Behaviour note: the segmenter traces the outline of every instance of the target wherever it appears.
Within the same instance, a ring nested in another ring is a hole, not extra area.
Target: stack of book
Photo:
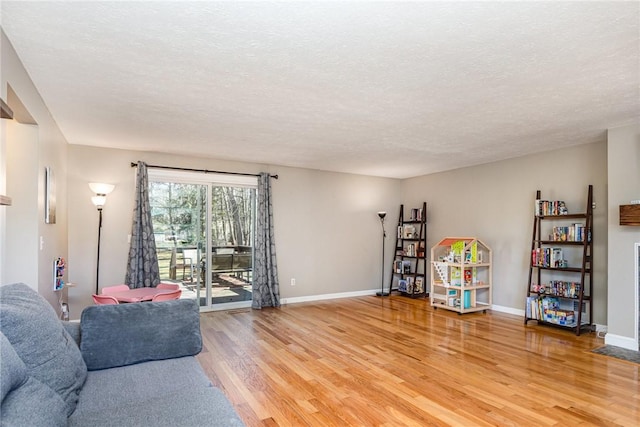
[[[536,199],[535,204],[535,215],[538,216],[561,215],[567,215],[568,211],[564,201],[551,201]]]
[[[559,226],[553,227],[552,232],[550,236],[550,240],[557,241],[584,241],[584,225],[579,223],[575,223],[570,226]]]
[[[562,248],[537,248],[532,251],[532,265],[540,267],[548,267],[559,268],[566,267],[563,257],[563,253]]]

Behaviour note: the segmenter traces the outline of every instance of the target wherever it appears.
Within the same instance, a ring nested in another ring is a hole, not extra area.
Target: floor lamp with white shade
[[[95,194],[91,199],[93,204],[96,206],[99,213],[98,234],[97,252],[96,273],[96,294],[99,294],[99,276],[100,254],[101,231],[102,225],[102,213],[103,207],[106,202],[106,196],[113,191],[116,185],[99,183],[89,183],[89,186]]]
[[[384,221],[387,213],[381,210],[378,214],[381,223],[382,231],[382,258],[381,287],[381,291],[376,293],[377,296],[390,296],[390,288],[388,293],[384,291],[384,259],[386,232],[384,226]]]

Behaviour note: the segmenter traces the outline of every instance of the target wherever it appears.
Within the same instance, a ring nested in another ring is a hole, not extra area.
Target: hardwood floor
[[[370,296],[288,305],[280,309],[244,310],[207,313],[201,316],[204,349],[198,358],[213,383],[224,391],[248,426],[460,426],[493,425],[542,426],[609,425],[639,426],[640,422],[640,365],[592,353],[603,341],[590,332],[577,337],[569,331],[523,323],[520,317],[494,312],[460,315],[444,310],[433,310],[425,299],[411,299],[400,296],[385,298]]]

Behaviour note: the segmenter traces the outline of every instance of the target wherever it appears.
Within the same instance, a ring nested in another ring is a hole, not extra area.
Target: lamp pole
[[[381,287],[381,291],[376,293],[377,296],[390,296],[391,286],[388,293],[384,291],[384,261],[386,232],[384,227],[384,223],[386,212],[382,211],[377,213],[380,219],[382,230],[382,258]]]
[[[98,206],[99,217],[98,232],[97,254],[96,273],[96,294],[99,294],[99,276],[100,254],[101,231],[102,225],[102,206]]]

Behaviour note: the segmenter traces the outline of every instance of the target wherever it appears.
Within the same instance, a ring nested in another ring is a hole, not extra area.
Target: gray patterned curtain
[[[149,199],[148,176],[146,163],[139,161],[137,165],[136,190],[136,197],[134,210],[130,249],[126,274],[125,278],[125,282],[130,288],[151,287],[155,287],[160,281],[159,269],[152,223],[151,210]]]
[[[264,307],[280,307],[280,301],[274,234],[272,208],[272,200],[270,174],[266,173],[260,173],[258,180],[257,227],[256,232],[253,291],[252,308],[257,309]]]

